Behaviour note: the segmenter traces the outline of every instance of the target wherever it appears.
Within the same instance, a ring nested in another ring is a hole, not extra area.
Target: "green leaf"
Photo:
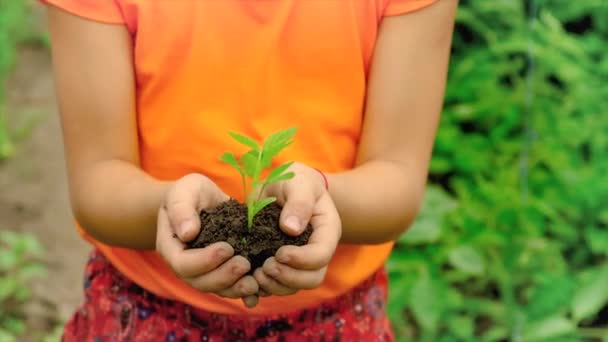
[[[244,171],[237,161],[233,153],[228,152],[223,154],[220,158],[221,161],[231,166],[235,169],[242,175],[244,175]]]
[[[471,340],[473,336],[474,332],[474,326],[473,317],[461,315],[459,316],[453,316],[448,319],[447,323],[449,330],[461,340]]]
[[[573,332],[576,330],[576,326],[572,321],[560,316],[555,316],[553,317],[549,317],[544,320],[527,326],[524,330],[522,340],[525,342],[545,342]]]
[[[20,286],[20,285],[17,279],[13,276],[8,276],[0,278],[0,302],[4,301],[5,300],[10,297],[14,296],[17,290]]]
[[[433,243],[439,240],[442,231],[441,228],[444,217],[456,207],[456,201],[449,196],[444,190],[436,186],[428,186],[425,192],[424,201],[423,205],[414,223],[410,229],[399,238],[399,243],[414,245],[429,243]]]
[[[437,217],[432,217],[420,216],[415,222],[399,239],[399,243],[410,245],[415,245],[437,242],[441,236],[441,225]]]
[[[572,304],[572,311],[573,319],[577,322],[595,315],[608,301],[608,266],[604,266],[604,267],[596,271],[594,275],[590,281],[581,285],[574,297]]]
[[[20,302],[24,302],[30,298],[31,297],[31,293],[30,289],[26,286],[21,286],[16,289],[14,294],[13,295],[14,299],[15,299]]]
[[[5,318],[4,322],[3,322],[8,331],[11,332],[16,335],[20,335],[24,333],[25,329],[25,323],[21,320],[16,318],[10,317],[6,318]]]
[[[439,321],[445,308],[443,298],[444,292],[439,284],[440,279],[429,276],[428,272],[424,272],[417,280],[412,289],[410,300],[412,311],[417,321],[424,330],[431,332],[437,332]]]
[[[506,327],[498,325],[496,325],[491,327],[486,331],[484,332],[480,340],[480,341],[487,342],[493,342],[508,341],[509,333],[509,332]]]
[[[229,135],[238,142],[244,145],[249,147],[253,150],[259,150],[260,148],[258,144],[255,140],[251,138],[237,133],[231,132],[229,132]]]
[[[539,285],[533,288],[529,302],[526,308],[526,313],[529,321],[536,321],[545,317],[557,314],[562,309],[567,308],[573,297],[576,285],[574,279],[569,275],[546,275]]]
[[[268,184],[272,184],[287,180],[291,179],[295,177],[295,173],[291,172],[287,172],[289,173],[285,173],[271,180],[268,180],[264,183]]]
[[[466,273],[476,275],[480,275],[484,272],[485,266],[484,261],[482,257],[473,247],[469,246],[461,246],[454,249],[450,252],[448,256],[450,264],[454,267]]]
[[[287,147],[291,145],[293,142],[292,138],[297,131],[297,127],[293,127],[287,129],[276,132],[270,135],[266,140],[263,145],[262,159],[262,163],[263,167],[268,167],[271,165],[272,159]]]
[[[259,201],[255,203],[254,210],[254,216],[258,213],[264,208],[277,200],[276,199],[275,197],[267,197],[269,198],[264,198]]]
[[[596,254],[604,255],[608,255],[608,230],[604,229],[601,229],[593,227],[590,227],[585,230],[585,238],[592,252]]]
[[[7,342],[13,342],[17,341],[15,336],[11,333],[0,327],[0,341]]]
[[[288,162],[277,167],[273,170],[270,173],[266,179],[265,184],[271,184],[276,183],[279,181],[277,179],[282,176],[285,171],[295,163],[293,162]],[[296,175],[292,173],[292,177]]]
[[[603,223],[606,224],[608,224],[608,210],[601,210],[598,216],[598,220]]]
[[[23,243],[24,251],[28,254],[35,256],[39,256],[43,253],[43,248],[36,236],[28,233],[23,235]]]
[[[249,151],[241,157],[240,161],[244,168],[245,172],[247,176],[253,179],[258,179],[260,172],[261,174],[261,167],[258,167],[258,152],[254,151]]]
[[[11,250],[5,251],[0,250],[0,270],[9,271],[13,269],[19,262],[19,256],[15,250]]]

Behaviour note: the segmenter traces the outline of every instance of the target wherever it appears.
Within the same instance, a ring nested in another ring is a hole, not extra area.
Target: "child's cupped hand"
[[[297,175],[292,179],[271,185],[266,188],[263,195],[276,197],[279,204],[283,206],[279,224],[285,233],[292,235],[300,235],[310,222],[313,232],[305,246],[284,246],[279,249],[274,257],[267,259],[263,266],[254,272],[254,276],[260,286],[260,295],[291,295],[302,289],[313,289],[321,285],[325,277],[329,263],[336,249],[341,237],[341,221],[337,210],[325,186],[325,182],[322,175],[318,171],[300,163],[295,163],[288,169]]]
[[[200,224],[199,213],[202,209],[216,206],[230,198],[218,186],[205,176],[197,174],[190,174],[180,179],[170,188],[160,209],[158,215],[156,249],[172,269],[176,275],[197,290],[213,293],[227,298],[242,298],[245,304],[250,307],[257,305],[258,282],[251,275],[246,275],[249,271],[251,266],[248,260],[241,256],[235,256],[232,246],[225,242],[216,243],[204,248],[190,249],[184,248],[186,243],[196,238],[201,229]]]

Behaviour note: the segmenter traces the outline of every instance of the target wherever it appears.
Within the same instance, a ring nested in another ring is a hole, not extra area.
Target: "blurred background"
[[[399,341],[608,341],[608,68],[608,0],[460,0],[445,107],[435,147],[427,195],[417,222],[400,240],[389,262],[392,289],[389,310]],[[0,0],[0,341],[58,341],[60,328],[81,300],[81,275],[89,247],[77,236],[70,217],[60,133],[55,102],[47,36],[42,9],[32,0]]]

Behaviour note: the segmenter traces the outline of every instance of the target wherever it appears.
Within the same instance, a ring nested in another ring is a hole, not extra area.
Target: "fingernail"
[[[253,295],[254,296],[249,296],[244,298],[245,305],[249,308],[253,308],[253,307],[257,306],[259,299],[257,296]]]
[[[248,269],[240,266],[241,265],[236,265],[232,267],[232,273],[235,275],[239,275],[244,273],[248,271]]]
[[[291,230],[295,232],[299,232],[300,230],[300,224],[299,219],[295,216],[289,216],[285,221],[285,226]]]
[[[179,234],[181,238],[182,237],[188,233],[193,229],[194,223],[191,219],[190,219],[181,223],[181,224],[178,229],[178,236]]]
[[[229,256],[230,255],[230,251],[225,248],[219,248],[216,253],[219,259],[223,259]]]
[[[275,277],[279,275],[279,271],[278,268],[274,267],[270,267],[266,272],[272,277]]]
[[[285,264],[289,263],[290,259],[290,256],[288,254],[284,254],[284,253],[282,254],[277,254],[276,256],[276,260],[281,263]]]

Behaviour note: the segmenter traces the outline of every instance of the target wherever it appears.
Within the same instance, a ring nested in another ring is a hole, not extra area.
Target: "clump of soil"
[[[247,207],[238,201],[231,199],[212,209],[200,211],[201,231],[197,238],[188,244],[188,248],[202,248],[214,243],[224,241],[230,244],[235,249],[235,255],[241,255],[249,260],[251,264],[251,273],[256,269],[262,266],[267,258],[274,256],[277,250],[284,245],[292,245],[299,246],[306,245],[313,230],[310,223],[302,234],[294,237],[286,234],[280,229],[279,220],[282,208],[277,203],[271,203],[256,215],[251,231],[247,225]]]

